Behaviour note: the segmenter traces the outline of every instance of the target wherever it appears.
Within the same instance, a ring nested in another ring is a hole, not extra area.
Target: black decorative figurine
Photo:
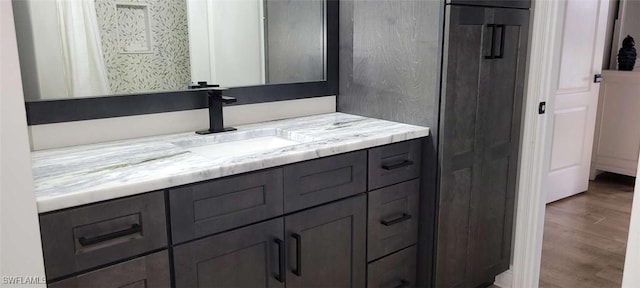
[[[618,63],[618,69],[624,71],[632,71],[635,65],[637,54],[635,47],[635,43],[633,38],[629,35],[622,41],[622,46],[619,50],[617,57]]]

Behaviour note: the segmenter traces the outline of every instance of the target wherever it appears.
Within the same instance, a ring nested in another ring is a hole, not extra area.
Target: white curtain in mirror
[[[71,0],[56,0],[58,13],[63,55],[64,59],[65,83],[69,96],[106,95],[110,94],[110,90],[107,75],[96,12],[94,0],[69,1]]]

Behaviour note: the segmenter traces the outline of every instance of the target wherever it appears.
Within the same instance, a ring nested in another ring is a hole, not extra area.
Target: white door
[[[590,166],[598,98],[599,84],[594,83],[594,75],[599,74],[601,70],[609,4],[609,0],[567,0],[566,5],[566,14],[564,26],[558,87],[555,97],[555,107],[552,112],[554,117],[551,158],[546,187],[547,191],[547,203],[586,191],[588,186]]]

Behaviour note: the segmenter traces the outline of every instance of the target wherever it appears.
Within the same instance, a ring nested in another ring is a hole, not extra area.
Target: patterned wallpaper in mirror
[[[153,91],[163,91],[184,90],[190,82],[189,37],[188,32],[186,0],[168,0],[136,1],[125,2],[112,0],[95,0],[98,23],[100,28],[108,79],[113,94],[123,94]]]

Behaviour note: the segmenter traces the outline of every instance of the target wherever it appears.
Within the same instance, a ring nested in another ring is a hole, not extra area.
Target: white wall
[[[143,115],[72,122],[30,126],[32,150],[38,150],[132,138],[181,132],[202,130],[208,128],[208,109],[193,110]],[[225,125],[230,126],[281,119],[336,112],[336,96],[326,96],[312,98],[225,107],[223,110]]]
[[[206,81],[224,86],[242,86],[263,84],[265,79],[263,9],[263,0],[245,0],[241,1],[233,0],[216,1],[196,0],[188,0],[189,34],[191,51],[192,81]]]
[[[640,287],[640,210],[640,186],[640,162],[638,161],[639,165],[637,171],[636,181],[634,193],[634,197],[632,207],[632,211],[630,223],[629,235],[627,243],[627,248],[625,261],[622,288],[633,288]]]
[[[0,0],[0,177],[0,276],[44,277],[44,270],[36,205],[33,189],[32,174],[25,112],[15,34],[11,1],[5,0]],[[8,285],[0,278],[1,287],[44,287],[44,285]]]

